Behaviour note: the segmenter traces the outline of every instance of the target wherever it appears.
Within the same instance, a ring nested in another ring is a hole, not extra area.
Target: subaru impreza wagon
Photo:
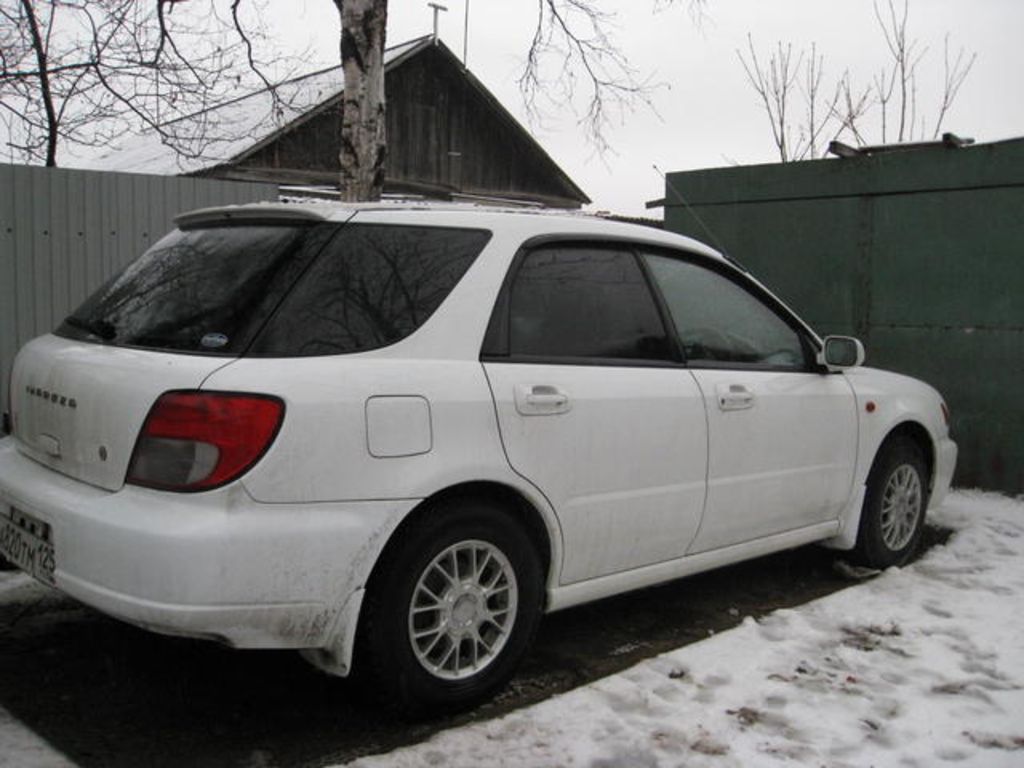
[[[240,648],[293,648],[328,673],[363,676],[392,703],[410,710],[467,706],[496,692],[526,654],[542,614],[808,542],[824,542],[875,568],[904,563],[918,545],[926,510],[946,495],[956,458],[945,403],[919,380],[863,367],[864,349],[856,339],[819,336],[739,266],[698,242],[660,231],[578,215],[426,205],[261,204],[196,211],[179,217],[177,228],[92,295],[54,331],[20,350],[10,382],[10,436],[0,442],[0,553],[37,578],[100,611],[157,632],[216,640]]]

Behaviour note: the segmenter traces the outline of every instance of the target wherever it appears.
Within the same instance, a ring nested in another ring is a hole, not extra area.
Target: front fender
[[[935,389],[920,380],[887,371],[863,367],[845,372],[856,399],[858,414],[858,453],[851,501],[842,514],[840,533],[823,544],[838,549],[851,549],[855,544],[868,477],[877,455],[888,438],[895,433],[907,431],[926,443],[927,460],[931,470],[929,507],[933,508],[942,503],[948,491],[957,458],[957,446],[950,438],[944,414],[942,397]]]

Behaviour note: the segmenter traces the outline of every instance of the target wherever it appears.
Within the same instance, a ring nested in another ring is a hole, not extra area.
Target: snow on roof
[[[115,148],[100,148],[96,155],[78,157],[72,165],[84,169],[165,175],[188,174],[227,163],[253,147],[266,141],[281,130],[339,96],[343,91],[343,72],[340,64],[277,84],[273,92],[265,88],[168,123],[166,128],[177,135],[201,137],[184,141],[188,155],[165,143],[161,136],[153,132],[131,137]],[[384,61],[386,67],[392,67],[409,54],[430,43],[431,37],[422,37],[386,49]]]

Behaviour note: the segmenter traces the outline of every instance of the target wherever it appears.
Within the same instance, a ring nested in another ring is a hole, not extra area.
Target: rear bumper
[[[254,501],[239,484],[202,494],[174,494],[129,486],[112,493],[65,477],[18,453],[11,439],[0,441],[0,514],[6,515],[12,506],[52,526],[56,565],[54,576],[58,589],[107,614],[157,632],[213,639],[241,648],[317,648],[332,645],[339,635],[349,636],[355,627],[339,626],[338,617],[347,600],[363,585],[384,542],[402,517],[414,506],[415,500],[303,504],[262,504]]]
[[[57,575],[59,588],[70,596],[111,616],[143,628],[163,634],[209,639],[240,648],[302,648],[319,645],[330,614],[325,604],[321,602],[236,605],[219,604],[201,605],[187,605],[153,601],[98,586],[58,569]]]

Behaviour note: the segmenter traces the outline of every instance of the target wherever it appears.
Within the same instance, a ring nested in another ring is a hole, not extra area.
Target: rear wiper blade
[[[64,323],[68,325],[85,331],[101,339],[108,341],[114,339],[117,334],[115,327],[107,321],[103,320],[90,321],[71,315],[65,318]]]

